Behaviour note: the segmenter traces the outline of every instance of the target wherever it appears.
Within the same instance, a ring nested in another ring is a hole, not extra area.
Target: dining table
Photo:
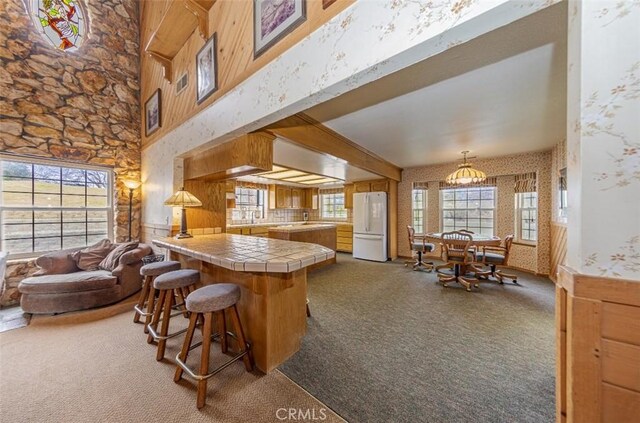
[[[479,250],[485,246],[499,246],[501,242],[501,238],[497,236],[491,235],[492,236],[481,234],[471,233],[465,232],[472,237],[471,243],[471,247]],[[455,266],[451,263],[446,263],[441,265],[436,266],[436,271],[440,273],[440,269],[453,269],[456,276],[467,274],[469,265],[464,265],[460,264]],[[442,240],[442,232],[431,232],[423,235],[419,238],[427,239],[437,245]],[[415,238],[418,238],[417,234]]]

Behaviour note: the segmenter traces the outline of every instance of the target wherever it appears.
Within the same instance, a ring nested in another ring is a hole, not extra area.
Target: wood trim
[[[271,171],[273,164],[273,141],[275,137],[270,134],[260,132],[245,135],[234,140],[216,146],[184,160],[184,180],[216,180],[227,179],[263,171]]]
[[[601,305],[600,301],[577,298],[567,302],[567,338],[566,353],[567,357],[566,382],[570,392],[567,398],[567,415],[571,417],[570,421],[581,422],[598,422],[601,407],[600,398],[601,369],[600,354],[601,349],[600,340],[600,325]]]
[[[560,266],[559,277],[558,283],[566,289],[573,296],[636,306],[640,307],[640,282],[638,281],[598,276],[579,274],[572,269],[566,266]]]
[[[387,161],[303,113],[299,113],[267,126],[261,130],[285,139],[314,151],[330,155],[347,161],[349,164],[395,181],[401,181],[401,175],[402,169]]]
[[[567,230],[566,226],[555,222],[551,222],[550,227],[550,244],[549,246],[550,250],[549,277],[555,282],[557,282],[557,274],[559,270],[559,266],[565,264],[567,248]]]

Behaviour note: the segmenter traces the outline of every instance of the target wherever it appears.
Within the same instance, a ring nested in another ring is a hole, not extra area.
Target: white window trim
[[[8,210],[14,211],[27,210],[60,210],[61,212],[68,211],[107,211],[107,236],[109,240],[113,241],[114,229],[114,205],[113,198],[115,194],[114,187],[114,175],[113,168],[105,166],[86,165],[58,160],[50,160],[0,154],[0,194],[3,190],[2,165],[4,161],[22,162],[25,163],[59,167],[65,167],[86,170],[104,171],[107,173],[108,185],[107,206],[98,208],[58,207],[35,207],[13,206],[5,206],[0,203],[0,243],[2,239],[2,232],[3,224],[2,219],[3,211]],[[58,250],[49,250],[36,252],[9,254],[8,259],[13,260],[35,258]]]
[[[320,216],[321,220],[342,221],[346,221],[348,218],[348,210],[344,206],[345,196],[344,192],[339,193],[320,193],[320,205],[319,203],[320,210]],[[331,196],[335,199],[335,195],[343,195],[343,208],[345,211],[345,216],[343,217],[335,215],[335,200],[333,201],[334,211],[333,216],[324,216],[324,196]]]
[[[536,232],[536,240],[527,240],[522,238],[522,211],[526,209],[521,206],[521,198],[518,194],[526,194],[524,193],[515,193],[514,199],[515,205],[515,223],[514,221],[515,229],[515,235],[514,242],[521,244],[529,245],[533,246],[537,246],[539,234],[539,219],[538,221],[539,213],[539,201],[538,196],[536,191],[536,205],[535,209],[531,208],[525,208],[528,210],[535,210]]]
[[[496,186],[487,186],[485,187],[469,187],[472,188],[492,188],[494,191],[494,196],[493,200],[494,204],[493,211],[493,216],[492,235],[496,236],[498,217],[498,190]],[[440,232],[445,232],[444,226],[444,207],[443,192],[446,190],[440,190],[439,197],[439,206],[440,228]],[[462,187],[458,188],[448,188],[449,190],[462,189],[470,189],[467,187]]]
[[[424,231],[420,232],[416,230],[416,234],[420,235],[424,235],[428,231],[427,226],[428,194],[428,189],[412,189],[411,194],[411,222],[413,226],[415,221],[414,214],[415,210],[414,203],[414,191],[422,191],[423,200],[422,198],[424,208],[423,206],[422,227]]]

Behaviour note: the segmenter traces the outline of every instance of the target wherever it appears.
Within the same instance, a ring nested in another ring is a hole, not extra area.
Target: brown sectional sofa
[[[36,262],[41,269],[39,276],[32,276],[21,281],[18,288],[21,293],[21,306],[26,313],[41,314],[52,314],[87,309],[106,305],[114,303],[133,294],[141,289],[140,268],[143,264],[141,259],[151,253],[151,249],[148,245],[140,243],[136,249],[125,252],[119,259],[118,265],[113,271],[101,270],[83,271],[77,268],[72,256],[78,249],[62,250],[39,257]]]

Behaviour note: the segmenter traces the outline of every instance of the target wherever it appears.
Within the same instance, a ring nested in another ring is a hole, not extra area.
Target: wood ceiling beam
[[[259,130],[272,134],[277,137],[282,138],[314,151],[330,155],[346,161],[351,165],[392,180],[401,181],[401,175],[402,169],[376,155],[368,150],[303,113],[299,113],[284,119]]]

